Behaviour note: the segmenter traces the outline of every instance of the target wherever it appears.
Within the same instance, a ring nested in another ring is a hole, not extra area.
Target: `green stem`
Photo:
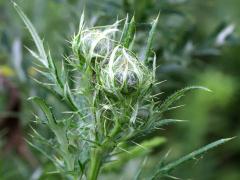
[[[98,176],[100,169],[102,158],[103,153],[101,148],[97,148],[92,150],[91,159],[89,174],[88,180],[96,180]]]
[[[91,156],[90,168],[89,171],[88,180],[96,180],[98,176],[102,162],[102,159],[105,153],[106,153],[112,148],[112,144],[111,142],[113,137],[119,132],[120,128],[120,124],[117,122],[115,125],[114,129],[112,131],[109,136],[103,143],[101,147],[99,147],[92,149]]]
[[[119,130],[120,132],[121,127],[119,123],[120,122],[116,122],[116,123],[113,130],[111,132],[109,136],[111,138],[113,138],[117,133],[118,135]]]

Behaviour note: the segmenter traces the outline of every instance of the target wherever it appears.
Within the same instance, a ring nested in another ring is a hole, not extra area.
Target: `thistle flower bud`
[[[118,72],[116,72],[114,77],[115,83],[115,85],[122,88],[122,93],[128,94],[126,93],[131,92],[135,90],[138,85],[138,78],[135,72],[127,71],[129,72],[120,71]]]
[[[82,45],[80,48],[83,54],[88,55],[88,54],[92,57],[104,57],[109,54],[109,53],[112,48],[113,44],[110,38],[111,38],[107,31],[94,30],[91,30],[83,32],[82,37]]]
[[[100,76],[102,86],[107,92],[115,95],[119,97],[123,95],[137,94],[144,91],[145,90],[149,87],[152,81],[152,77],[147,67],[142,64],[130,51],[122,47],[118,46],[116,47],[115,47],[111,54],[108,62],[101,72],[101,78]]]
[[[80,31],[78,35],[73,38],[72,45],[73,52],[79,57],[81,57],[87,61],[87,63],[90,63],[91,59],[94,58],[104,58],[108,56],[111,51],[113,47],[113,40],[111,39],[113,34],[118,29],[114,28],[111,28],[103,30],[95,29],[89,29],[81,31]]]

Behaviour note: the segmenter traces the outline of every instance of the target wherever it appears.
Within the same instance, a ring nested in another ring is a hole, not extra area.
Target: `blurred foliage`
[[[196,0],[73,0],[16,0],[30,18],[38,31],[47,41],[49,47],[53,50],[52,55],[56,61],[64,55],[68,55],[70,45],[67,41],[77,28],[81,13],[84,9],[92,25],[113,23],[118,18],[125,17],[126,13],[135,16],[137,28],[140,32],[135,38],[136,47],[140,50],[146,42],[145,32],[149,30],[151,20],[160,12],[160,19],[156,36],[153,44],[158,57],[157,62],[159,66],[157,74],[159,80],[168,80],[156,89],[156,93],[164,91],[160,96],[166,96],[172,92],[187,85],[202,85],[214,90],[211,94],[195,93],[185,98],[185,105],[182,109],[168,115],[190,120],[177,127],[168,127],[165,131],[161,130],[150,136],[163,135],[169,138],[167,145],[156,148],[146,166],[153,167],[158,160],[157,156],[164,156],[170,146],[171,150],[169,156],[170,160],[219,137],[240,136],[240,116],[239,112],[240,100],[240,27],[240,19],[240,0],[208,0],[204,1]],[[26,136],[29,140],[28,134],[31,130],[29,125],[34,126],[32,113],[35,106],[26,101],[27,97],[37,94],[57,104],[56,99],[45,90],[38,87],[28,76],[38,76],[37,72],[32,68],[32,58],[23,46],[32,47],[33,43],[27,32],[23,27],[9,0],[0,0],[0,73],[3,73],[11,79],[21,91],[23,106],[23,110],[20,116]],[[185,179],[208,180],[216,179],[223,180],[240,180],[240,145],[238,137],[235,141],[215,150],[201,159],[197,159],[195,165],[191,162],[185,164],[173,172],[174,176]],[[24,160],[16,154],[12,153],[5,157],[0,156],[0,179],[9,180],[14,178],[27,179],[35,172]],[[122,168],[123,179],[130,177],[135,171],[140,159],[132,161]],[[33,152],[38,159],[44,172],[49,172],[54,170],[46,158],[33,148]],[[0,109],[2,114],[5,99],[2,93],[0,99]],[[53,175],[47,176],[43,175],[41,179],[59,179],[58,175]],[[51,133],[44,129],[39,128],[45,135],[51,137]],[[103,179],[113,179],[115,174],[109,174]],[[5,143],[1,137],[0,146]]]

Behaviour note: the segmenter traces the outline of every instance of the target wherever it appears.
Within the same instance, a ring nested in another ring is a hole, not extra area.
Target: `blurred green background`
[[[152,153],[149,162],[150,167],[157,163],[158,157],[162,157],[170,150],[168,160],[175,159],[203,145],[220,138],[237,136],[236,139],[192,161],[181,166],[172,172],[173,176],[183,179],[208,180],[240,180],[240,143],[239,139],[240,129],[240,0],[234,0],[108,0],[16,0],[34,24],[55,59],[60,61],[63,55],[71,54],[68,41],[77,29],[81,13],[84,10],[91,25],[103,25],[112,23],[118,18],[124,18],[126,14],[135,15],[138,33],[135,42],[135,50],[140,53],[144,45],[151,21],[159,14],[159,10],[161,14],[156,35],[153,42],[157,57],[158,68],[157,73],[158,80],[168,80],[156,88],[156,92],[166,92],[157,98],[162,99],[176,90],[189,85],[202,85],[211,89],[213,93],[196,92],[189,94],[179,103],[185,106],[166,115],[169,118],[185,119],[189,122],[167,127],[149,136],[163,136],[168,139],[164,146],[156,147]],[[50,102],[59,103],[50,94],[36,84],[29,76],[37,77],[37,73],[32,66],[33,59],[25,47],[33,48],[33,41],[14,10],[10,0],[0,0],[0,71],[19,91],[22,103],[21,111],[16,115],[19,117],[24,138],[33,141],[30,136],[31,126],[35,126],[33,112],[39,111],[36,107],[28,102],[26,98],[37,94],[47,98]],[[45,172],[51,171],[55,169],[48,160],[34,148],[28,146],[38,164],[33,165],[17,152],[14,146],[10,152],[0,151],[0,180],[24,179],[33,179],[39,176],[43,179],[60,179],[57,175],[45,175],[39,167]],[[6,111],[9,95],[0,84],[0,121]],[[135,163],[134,161],[120,169],[123,179],[128,179],[129,172],[125,168],[134,169]],[[0,133],[0,147],[2,150],[7,143],[6,132],[1,128]],[[49,132],[41,126],[37,128],[48,136]],[[113,177],[109,174],[105,179]]]

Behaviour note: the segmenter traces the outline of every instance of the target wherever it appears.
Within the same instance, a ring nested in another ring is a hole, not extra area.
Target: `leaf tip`
[[[30,97],[26,100],[31,101],[38,99],[40,97],[32,96],[34,97]]]
[[[160,10],[157,16],[154,21],[154,23],[157,23],[159,20],[160,14]]]
[[[233,137],[221,139],[225,142],[227,142],[232,140],[236,138],[237,138],[237,136],[233,136]]]
[[[15,1],[11,0],[11,2],[15,8],[17,5],[17,3]]]

